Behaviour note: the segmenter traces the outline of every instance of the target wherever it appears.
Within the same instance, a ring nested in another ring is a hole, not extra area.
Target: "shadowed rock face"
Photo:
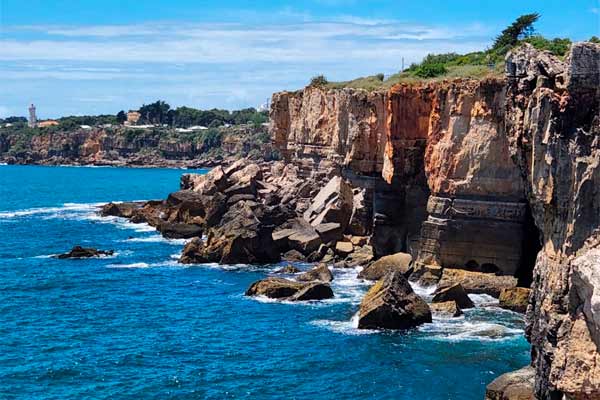
[[[489,278],[491,273],[531,277],[533,259],[528,254],[538,252],[537,241],[543,245],[536,258],[528,315],[528,336],[532,343],[536,393],[539,398],[558,398],[564,394],[573,399],[600,398],[600,322],[596,292],[600,284],[598,270],[600,239],[600,115],[600,45],[578,42],[564,62],[527,45],[507,55],[507,78],[396,86],[386,94],[347,89],[339,90],[308,89],[295,93],[275,94],[272,113],[274,140],[290,162],[299,165],[337,165],[353,186],[363,189],[368,230],[377,257],[401,251],[412,254],[415,267],[438,265],[446,268],[465,268]],[[479,291],[477,279],[472,290]],[[506,286],[499,281],[498,292]]]

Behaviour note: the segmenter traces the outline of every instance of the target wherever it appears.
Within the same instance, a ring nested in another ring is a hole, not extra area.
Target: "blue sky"
[[[214,1],[186,0],[0,0],[0,117],[26,114],[27,105],[34,101],[42,118],[70,115],[112,113],[163,98],[173,106],[215,107],[232,109],[263,104],[273,91],[301,88],[313,75],[324,74],[331,80],[345,80],[378,73],[392,74],[400,69],[402,56],[407,65],[432,52],[467,52],[488,47],[495,35],[522,13],[539,12],[543,16],[536,26],[539,32],[549,37],[562,36],[583,40],[600,33],[600,0],[518,0],[490,1],[394,0]]]

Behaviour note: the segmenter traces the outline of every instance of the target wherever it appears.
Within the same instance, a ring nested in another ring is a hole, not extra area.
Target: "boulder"
[[[335,253],[341,256],[341,257],[345,257],[352,253],[354,249],[354,247],[351,242],[337,242],[335,248]]]
[[[349,267],[353,268],[355,267],[368,265],[374,258],[373,249],[371,245],[365,245],[360,247],[354,247],[354,251],[348,255],[345,261]]]
[[[369,209],[366,205],[365,196],[365,189],[360,190],[355,190],[353,197],[353,205],[352,212],[347,229],[346,230],[349,234],[360,236],[367,235],[369,231],[369,225],[371,214]],[[361,243],[356,245],[362,245]]]
[[[534,392],[535,378],[535,371],[532,367],[528,366],[519,370],[503,374],[490,383],[486,388],[485,400],[535,400]]]
[[[107,251],[99,250],[92,248],[84,248],[80,246],[75,246],[67,253],[54,256],[54,258],[63,259],[76,258],[74,259],[81,258],[90,258],[95,257],[110,256],[114,254],[114,251]]]
[[[421,285],[426,286],[432,286],[437,284],[440,280],[443,272],[443,268],[439,266],[435,265],[427,265],[419,263],[416,263],[410,276],[410,280],[416,282]]]
[[[434,315],[438,315],[444,317],[460,317],[463,313],[461,309],[456,302],[457,301],[450,301],[438,303],[433,303],[429,305],[431,310]]]
[[[246,296],[257,296],[262,295],[270,298],[281,299],[287,298],[292,296],[305,287],[305,284],[286,279],[273,277],[271,277],[254,282],[245,293]]]
[[[290,235],[287,239],[290,247],[299,251],[307,255],[314,251],[318,249],[322,242],[320,237],[314,230],[302,229],[303,230],[298,230]]]
[[[350,238],[350,242],[355,246],[363,246],[367,244],[369,239],[367,236],[351,236]]]
[[[384,277],[387,273],[397,271],[401,273],[407,278],[411,271],[410,265],[412,260],[412,258],[410,254],[400,252],[390,255],[382,257],[366,267],[359,273],[358,277],[362,279],[373,280],[378,280]]]
[[[320,224],[315,227],[316,232],[318,233],[323,243],[336,242],[342,238],[342,229],[341,224],[333,222],[331,223],[324,223]]]
[[[113,203],[112,202],[102,206],[99,213],[103,216],[113,216],[125,218],[131,218],[136,210],[142,207],[144,203],[142,202],[135,202]]]
[[[203,253],[204,249],[204,245],[203,241],[199,238],[194,238],[189,242],[185,245],[181,255],[178,261],[183,264],[198,264],[205,263],[209,262],[205,257]]]
[[[453,284],[455,285],[444,287],[442,286],[437,288],[432,299],[432,303],[443,303],[451,301],[455,301],[458,306],[462,309],[466,309],[475,307],[474,303],[473,303],[464,289],[460,284]]]
[[[305,256],[303,254],[296,250],[293,249],[288,251],[282,255],[282,259],[288,261],[303,261],[305,260]]]
[[[329,247],[323,244],[321,244],[318,249],[313,252],[307,257],[306,256],[306,261],[311,262],[318,262],[323,260],[329,252],[333,257],[333,253],[329,248]],[[325,261],[323,262],[327,262],[329,261]]]
[[[349,184],[339,176],[334,176],[327,184],[315,197],[309,207],[304,213],[304,219],[311,223],[311,225],[316,226],[323,223],[335,222],[341,225],[342,231],[346,229],[350,220],[352,214],[353,204],[353,195],[352,190]]]
[[[360,329],[408,329],[432,321],[431,312],[426,302],[414,293],[407,279],[399,272],[391,272],[380,280],[367,292],[360,305],[358,327]]]
[[[298,282],[299,281],[303,282],[314,281],[331,282],[333,279],[333,275],[329,269],[326,264],[319,264],[319,265],[308,271],[300,275],[296,278]]]
[[[264,296],[276,299],[292,301],[301,301],[318,300],[332,298],[334,295],[329,285],[325,283],[319,282],[303,283],[281,278],[270,277],[253,283],[245,293],[246,296]]]
[[[222,167],[217,166],[206,174],[183,174],[180,180],[180,188],[183,190],[190,190],[205,195],[212,195],[226,189],[228,185],[227,178]]]
[[[219,225],[208,230],[206,244],[198,249],[202,253],[190,258],[200,259],[204,262],[216,262],[224,264],[246,264],[279,262],[280,254],[275,245],[272,238],[272,221],[278,219],[277,215],[272,215],[281,212],[277,207],[270,207],[246,201],[241,201],[233,205],[229,209],[223,216]]]
[[[440,286],[449,286],[460,283],[467,293],[478,294],[487,294],[497,298],[502,290],[516,287],[517,283],[517,279],[512,276],[502,276],[489,273],[472,272],[464,270],[445,268],[443,271],[442,277],[439,283]]]
[[[315,282],[307,285],[290,298],[290,300],[295,301],[302,301],[321,300],[333,298],[334,294],[331,288],[328,284],[321,282]]]
[[[273,272],[276,274],[295,274],[301,272],[301,270],[290,264],[289,264],[284,267]]]
[[[202,236],[203,231],[201,226],[196,224],[174,223],[170,223],[166,222],[160,224],[157,229],[165,238],[178,239],[185,239]]]
[[[519,287],[507,289],[502,289],[499,298],[499,303],[500,307],[511,310],[516,312],[525,313],[529,302],[529,297],[531,293],[531,289],[527,288]]]

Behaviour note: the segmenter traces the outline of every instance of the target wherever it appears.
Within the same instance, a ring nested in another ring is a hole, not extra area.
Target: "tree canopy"
[[[527,38],[533,35],[535,31],[533,26],[536,21],[540,18],[540,14],[536,13],[521,15],[512,24],[502,31],[500,35],[496,37],[492,49],[497,50],[516,45],[520,39]]]

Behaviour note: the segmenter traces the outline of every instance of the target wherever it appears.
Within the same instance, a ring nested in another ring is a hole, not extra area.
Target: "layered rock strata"
[[[527,313],[527,334],[532,344],[532,362],[537,399],[600,399],[600,357],[596,347],[600,344],[600,318],[597,314],[600,258],[600,195],[597,189],[600,183],[600,118],[599,114],[600,45],[578,42],[564,61],[526,45],[507,56],[507,77],[474,81],[468,80],[396,86],[384,94],[350,89],[338,90],[312,87],[300,92],[275,94],[272,113],[274,143],[292,164],[317,168],[326,164],[336,166],[356,189],[365,191],[367,217],[363,216],[376,256],[403,251],[413,255],[414,276],[426,276],[428,282],[461,283],[467,292],[499,294],[519,284],[533,286]]]

